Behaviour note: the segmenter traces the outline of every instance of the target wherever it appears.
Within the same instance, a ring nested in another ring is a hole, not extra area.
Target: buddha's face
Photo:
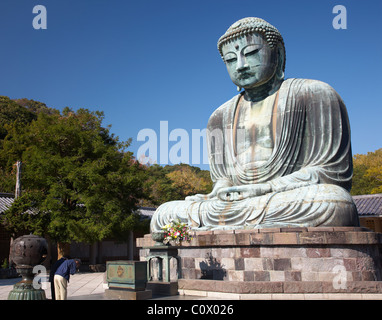
[[[235,85],[245,89],[249,89],[254,88],[266,83],[271,80],[275,73],[277,68],[277,57],[276,50],[272,49],[262,35],[255,33],[251,34],[245,35],[231,42],[224,44],[222,48],[223,57],[229,74],[231,79]]]

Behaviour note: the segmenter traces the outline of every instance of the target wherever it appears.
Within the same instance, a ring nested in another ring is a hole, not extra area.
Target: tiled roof
[[[14,194],[4,193],[0,193],[0,214],[1,214],[5,211],[11,206],[14,201]],[[36,214],[36,213],[33,209],[29,209],[24,213],[32,214]]]
[[[145,217],[146,218],[151,218],[153,215],[156,209],[157,208],[147,207],[140,207],[139,210],[141,215]]]
[[[14,196],[13,194],[5,193],[0,193],[0,213],[1,213],[5,211],[11,206],[14,200]]]
[[[382,216],[382,194],[372,194],[370,195],[359,195],[353,196],[353,199],[356,205],[358,212],[359,216]]]

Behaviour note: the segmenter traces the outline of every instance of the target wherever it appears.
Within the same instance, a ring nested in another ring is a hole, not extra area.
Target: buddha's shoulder
[[[283,84],[285,86],[289,86],[295,90],[293,91],[297,91],[301,93],[308,92],[312,94],[321,94],[325,92],[328,93],[336,93],[336,92],[332,86],[325,82],[318,80],[310,79],[296,78],[292,78],[290,79],[286,79]]]
[[[223,115],[224,114],[225,114],[234,108],[236,107],[237,101],[240,97],[241,93],[239,93],[229,100],[225,102],[212,113],[210,117],[210,120],[219,119],[221,119]]]
[[[243,93],[238,93],[240,94],[236,95],[221,105],[212,113],[211,117],[213,117],[221,114],[226,112],[232,108],[234,108],[236,105],[238,100],[242,94]]]
[[[309,110],[314,110],[312,109],[315,105],[319,111],[321,107],[327,110],[333,107],[338,106],[341,108],[345,108],[345,105],[341,97],[333,87],[327,83],[319,80],[305,79],[292,79],[288,89],[283,92],[288,92],[287,95],[292,95],[293,99],[296,104],[300,102],[304,105],[310,105]]]

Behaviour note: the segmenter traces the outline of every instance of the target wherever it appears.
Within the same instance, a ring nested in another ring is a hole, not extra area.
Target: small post
[[[21,196],[21,177],[22,163],[21,161],[17,161],[16,164],[16,182],[15,195],[15,199],[16,199]]]

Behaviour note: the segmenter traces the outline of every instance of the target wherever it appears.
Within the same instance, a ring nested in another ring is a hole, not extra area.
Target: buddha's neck
[[[283,81],[283,79],[277,79],[275,76],[273,79],[262,85],[261,86],[249,89],[245,89],[245,99],[248,101],[256,102],[264,100],[264,99],[273,94],[279,89]]]

